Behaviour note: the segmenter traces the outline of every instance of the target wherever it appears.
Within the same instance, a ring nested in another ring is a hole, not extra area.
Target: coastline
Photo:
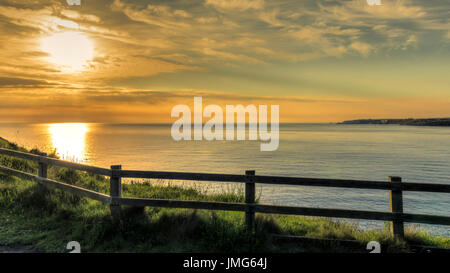
[[[364,119],[348,120],[336,123],[339,124],[380,124],[384,125],[389,124],[406,125],[411,126],[431,126],[446,127],[450,127],[450,118],[433,118],[417,119],[410,118],[406,119]]]

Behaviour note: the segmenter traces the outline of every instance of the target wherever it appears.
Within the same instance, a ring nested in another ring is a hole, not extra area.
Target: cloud
[[[265,12],[265,11],[260,13],[259,18],[270,25],[277,27],[283,26],[282,21],[281,23],[277,17],[279,12],[277,9],[273,9],[273,10]]]
[[[46,31],[56,31],[62,28],[76,28],[79,26],[75,22],[68,20],[62,19],[56,16],[54,16],[52,10],[49,8],[43,8],[36,10],[25,8],[19,8],[8,6],[0,6],[0,15],[10,19],[10,23],[20,26],[43,30]]]
[[[261,64],[263,63],[260,59],[252,58],[242,54],[239,54],[239,55],[227,52],[219,51],[209,48],[204,48],[203,51],[204,54],[210,56],[215,56],[220,58],[244,62],[255,64]]]
[[[203,96],[205,104],[216,104],[224,106],[228,104],[241,104],[245,105],[252,104],[284,104],[295,104],[304,106],[326,104],[344,105],[357,103],[359,100],[351,100],[300,96],[254,95],[204,90],[145,90],[108,87],[94,89],[78,88],[66,88],[58,86],[24,89],[12,89],[0,93],[0,121],[25,121],[68,122],[72,121],[113,122],[126,122],[131,120],[135,122],[171,122],[170,113],[172,107],[179,104],[192,105],[194,96]]]
[[[380,118],[388,116],[406,118],[405,113],[409,108],[419,109],[413,117],[422,115],[431,116],[438,116],[445,112],[449,106],[450,100],[422,99],[407,98],[404,103],[390,99],[377,99],[373,100],[361,99],[348,99],[316,96],[254,95],[203,90],[184,90],[180,91],[160,90],[141,90],[121,89],[110,87],[108,91],[97,89],[89,90],[39,88],[35,89],[12,90],[5,92],[0,92],[0,121],[29,122],[131,122],[162,122],[169,123],[174,121],[169,117],[172,107],[179,104],[186,104],[192,106],[194,96],[202,96],[205,104],[216,104],[224,107],[228,104],[280,105],[281,115],[281,122],[316,121],[337,121],[358,118]],[[433,107],[430,112],[429,105]]]
[[[259,59],[260,64],[266,61],[259,58],[260,51],[251,51],[252,44],[238,45],[231,43],[244,33],[252,33],[254,38],[264,41],[266,49],[279,54],[269,57],[273,59],[299,61],[328,57],[340,57],[357,53],[365,57],[373,54],[398,50],[407,50],[420,48],[424,27],[430,31],[441,31],[445,25],[443,17],[432,12],[439,4],[425,6],[413,1],[391,1],[380,7],[367,5],[366,0],[332,1],[305,1],[301,3],[289,0],[283,1],[217,0],[207,0],[203,2],[205,7],[213,7],[220,12],[208,10],[201,6],[176,5],[180,2],[144,6],[134,3],[115,0],[113,6],[115,10],[124,12],[132,21],[159,27],[161,29],[152,29],[152,36],[158,36],[165,42],[171,44],[173,52],[165,52],[164,55],[178,54],[189,55],[201,53],[190,61],[201,63],[214,61],[211,57],[215,55],[220,59],[224,59],[224,54],[230,54],[228,60],[234,60],[231,65],[239,66],[239,60],[230,56],[244,56],[240,63],[249,63],[249,59]],[[212,45],[204,45],[204,41],[219,41]],[[193,45],[186,49],[186,44]],[[213,55],[211,50],[219,53]],[[237,13],[232,11],[246,11]]]
[[[343,1],[327,3],[323,1],[319,1],[319,9],[322,14],[327,17],[338,19],[342,21],[348,21],[360,24],[369,24],[375,20],[388,20],[393,19],[397,20],[404,19],[409,19],[411,20],[426,17],[427,13],[422,6],[412,4],[411,1],[398,0],[384,1],[382,5],[373,5],[375,6],[368,5],[366,0],[351,0],[347,1]]]
[[[220,10],[233,10],[244,11],[253,9],[254,10],[260,10],[264,8],[264,0],[206,0],[205,5],[210,5]]]
[[[70,19],[85,21],[96,23],[100,23],[101,21],[101,19],[97,16],[90,14],[81,14],[80,12],[72,10],[62,10],[60,14]]]
[[[46,81],[42,80],[30,79],[23,78],[5,77],[0,77],[0,88],[30,88],[45,87],[56,86],[60,86],[59,84]]]
[[[193,17],[189,13],[183,10],[176,9],[175,10],[165,5],[154,5],[148,4],[145,8],[141,8],[135,5],[122,3],[120,0],[115,0],[112,6],[113,10],[120,10],[132,20],[134,21],[141,22],[151,25],[158,26],[164,28],[187,28],[191,27],[190,24],[180,21],[180,19]]]
[[[350,46],[350,48],[358,52],[362,55],[364,56],[368,56],[370,53],[372,49],[372,46],[366,43],[358,42],[353,42]]]
[[[339,57],[347,53],[348,53],[349,44],[360,36],[360,29],[350,28],[344,29],[340,27],[323,26],[319,25],[317,26],[307,26],[298,30],[291,31],[289,35],[295,39],[300,41],[312,47],[322,55],[320,56],[328,56]],[[353,42],[356,45],[363,44],[365,43]],[[358,52],[363,53],[359,49]]]

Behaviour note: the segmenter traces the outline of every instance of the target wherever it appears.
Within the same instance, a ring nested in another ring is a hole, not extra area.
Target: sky
[[[81,6],[69,6],[66,0],[0,0],[0,122],[74,122],[165,123],[174,121],[170,116],[171,109],[178,104],[193,105],[193,96],[203,96],[203,104],[231,105],[280,105],[280,122],[332,122],[363,118],[411,118],[450,117],[450,2],[446,0],[381,0],[382,5],[368,5],[366,0],[172,0],[81,0]]]

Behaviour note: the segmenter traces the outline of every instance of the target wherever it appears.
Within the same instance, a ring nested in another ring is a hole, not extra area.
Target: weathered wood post
[[[247,180],[246,184],[245,185],[245,203],[247,204],[245,221],[247,228],[248,231],[251,232],[254,230],[255,222],[255,214],[253,205],[255,204],[255,179],[254,181],[255,171],[253,170],[247,170],[245,173]]]
[[[43,178],[47,178],[48,169],[48,165],[46,163],[39,161],[38,164],[38,176]],[[46,192],[46,188],[45,187],[42,183],[38,183],[38,189],[39,193],[43,194]],[[46,157],[48,155],[45,153],[40,153],[40,156],[42,156]]]
[[[111,215],[113,219],[113,221],[118,222],[122,221],[121,220],[121,208],[119,203],[117,199],[121,197],[121,176],[119,171],[122,169],[122,165],[112,165],[111,167],[110,188],[110,193],[111,201],[110,205]]]
[[[403,213],[403,197],[401,184],[402,180],[401,177],[389,176],[389,182],[392,183],[393,188],[390,191],[390,212],[394,214],[394,220],[390,222],[390,230],[393,235],[397,238],[402,239],[404,238],[404,223],[401,217]]]

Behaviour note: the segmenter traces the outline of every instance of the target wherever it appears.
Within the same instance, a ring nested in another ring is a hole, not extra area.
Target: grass
[[[423,230],[412,228],[407,230],[405,241],[395,240],[387,230],[381,231],[374,230],[362,231],[355,224],[323,218],[274,215],[257,215],[255,234],[249,235],[245,229],[243,212],[219,212],[201,210],[152,208],[139,209],[127,207],[123,208],[124,220],[120,226],[112,221],[108,205],[57,190],[40,191],[36,183],[5,175],[0,172],[0,245],[26,245],[40,252],[67,252],[66,246],[69,241],[79,241],[83,252],[278,252],[365,252],[364,243],[374,240],[386,246],[385,251],[396,252],[408,251],[409,244],[419,244],[450,248],[450,239],[441,237],[432,236]],[[123,195],[144,198],[233,202],[244,202],[243,190],[231,189],[221,193],[207,194],[198,187],[190,188],[182,187],[172,184],[131,181],[123,185]],[[48,176],[53,179],[108,194],[109,190],[109,182],[105,177],[58,167],[49,167]],[[318,244],[279,243],[272,240],[269,234],[284,234],[323,238],[333,238],[357,240],[361,242],[361,249],[350,249],[336,245]],[[0,156],[1,165],[37,174],[37,163],[7,156]],[[24,151],[28,150],[0,138],[0,147]],[[27,152],[40,153],[37,148]]]

